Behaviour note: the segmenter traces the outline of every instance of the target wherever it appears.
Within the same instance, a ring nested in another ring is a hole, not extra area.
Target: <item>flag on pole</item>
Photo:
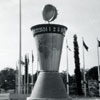
[[[100,47],[100,41],[98,39],[98,47]]]
[[[66,38],[66,46],[69,51],[71,51],[71,50],[68,45],[67,40]]]
[[[66,40],[66,49],[67,47],[66,52],[66,56],[67,60],[66,58],[67,62],[67,65],[66,72],[67,84],[67,95],[69,95],[69,83],[68,85],[69,81],[68,70],[68,50],[71,51],[70,47],[69,49],[67,38]]]
[[[67,47],[70,52],[71,50],[67,44]]]
[[[88,51],[88,47],[85,43],[83,39],[83,44],[84,48]]]
[[[83,79],[84,83],[83,81],[84,93],[85,98],[87,93],[86,88],[86,81],[85,68],[85,57],[84,53],[84,49],[85,47],[86,51],[88,51],[88,47],[85,43],[83,38],[82,37],[83,45]]]

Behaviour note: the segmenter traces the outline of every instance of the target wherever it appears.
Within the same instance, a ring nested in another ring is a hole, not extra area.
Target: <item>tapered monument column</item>
[[[34,87],[30,96],[30,97],[27,98],[27,100],[69,100],[68,96],[67,95],[63,82],[58,72],[59,68],[60,61],[62,48],[63,43],[63,39],[65,35],[65,33],[67,29],[68,28],[62,25],[54,24],[40,24],[35,26],[34,25],[31,29],[33,32],[33,36],[35,37],[36,41],[36,43],[38,54],[40,66],[39,70],[40,72],[38,78]]]

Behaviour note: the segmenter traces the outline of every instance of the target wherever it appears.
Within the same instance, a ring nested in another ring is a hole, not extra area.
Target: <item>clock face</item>
[[[57,11],[55,7],[49,4],[45,6],[43,10],[43,19],[46,21],[50,22],[56,19],[57,15]]]

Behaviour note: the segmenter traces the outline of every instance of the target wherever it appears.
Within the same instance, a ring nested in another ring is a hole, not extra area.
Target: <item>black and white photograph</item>
[[[100,0],[0,0],[0,100],[100,100]]]

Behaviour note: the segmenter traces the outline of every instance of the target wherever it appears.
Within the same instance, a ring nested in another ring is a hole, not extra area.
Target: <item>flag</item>
[[[86,50],[88,51],[88,47],[83,40],[83,45]]]
[[[32,53],[32,64],[34,61],[33,50]]]
[[[69,51],[71,51],[71,50],[68,45],[67,38],[66,41],[66,46]]]
[[[71,50],[67,44],[67,47],[70,52]]]
[[[100,41],[98,39],[98,47],[100,47]]]
[[[25,65],[25,62],[21,60],[20,63],[23,65]]]

